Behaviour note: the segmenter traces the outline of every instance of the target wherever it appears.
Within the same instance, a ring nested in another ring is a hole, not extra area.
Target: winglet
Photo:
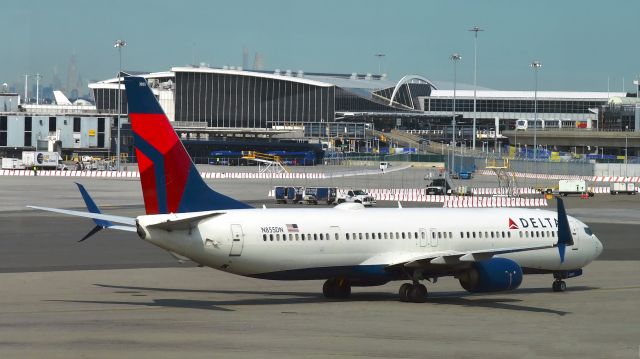
[[[82,184],[75,182],[78,187],[87,208],[91,213],[101,213],[99,208],[90,196]],[[110,227],[113,225],[110,221],[99,219],[93,218],[93,220],[96,225],[92,230],[79,241],[80,242],[84,241],[98,232],[102,229]]]
[[[566,246],[574,244],[564,204],[562,199],[556,196],[557,204],[558,226],[558,241],[556,245],[558,247],[560,258],[561,263],[564,262]]]

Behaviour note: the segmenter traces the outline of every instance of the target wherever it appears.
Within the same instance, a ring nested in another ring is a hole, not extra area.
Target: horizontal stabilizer
[[[135,232],[135,227],[136,223],[135,218],[120,216],[86,212],[70,210],[54,208],[43,207],[35,206],[26,206],[30,208],[52,212],[75,216],[100,220],[109,221],[115,223],[123,224],[129,226],[133,226]],[[114,227],[122,227],[120,226],[112,226],[109,228],[118,229],[122,229]]]

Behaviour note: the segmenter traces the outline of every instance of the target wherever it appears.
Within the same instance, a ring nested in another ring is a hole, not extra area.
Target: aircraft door
[[[240,256],[242,252],[244,241],[244,234],[241,225],[237,224],[231,224],[231,231],[232,243],[230,252],[229,256]]]
[[[579,249],[580,239],[581,235],[578,233],[577,226],[573,223],[571,223],[570,226],[574,245],[570,247],[572,247],[572,250],[577,250]]]
[[[437,247],[438,245],[437,229],[435,228],[430,228],[429,231],[429,245],[432,247]]]
[[[428,235],[427,231],[423,228],[420,228],[419,231],[419,237],[417,240],[417,245],[418,243],[420,247],[426,247],[428,243]]]

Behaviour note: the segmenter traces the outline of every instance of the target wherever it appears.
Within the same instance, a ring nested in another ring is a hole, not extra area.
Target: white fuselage
[[[221,214],[197,222],[191,229],[165,230],[146,226],[180,218],[181,214],[139,216],[138,223],[146,232],[145,240],[165,249],[189,258],[203,265],[241,275],[278,279],[317,279],[334,276],[341,268],[359,266],[383,266],[396,259],[423,253],[449,251],[464,251],[544,245],[551,246],[557,242],[557,212],[533,209],[480,209],[404,208],[366,209],[356,206],[350,209],[252,209],[228,210]],[[568,218],[575,245],[566,247],[565,261],[561,263],[557,247],[500,255],[515,261],[523,268],[546,271],[574,270],[585,266],[600,254],[602,246],[586,225],[573,217]],[[277,273],[292,274],[291,278]]]

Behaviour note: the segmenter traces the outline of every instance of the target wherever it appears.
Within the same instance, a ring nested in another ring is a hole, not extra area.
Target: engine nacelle
[[[474,263],[472,267],[458,276],[461,286],[466,290],[470,292],[492,292],[508,290],[512,290],[518,288],[522,281],[523,275],[521,267],[515,262],[509,259],[503,258],[493,258],[491,259]]]

